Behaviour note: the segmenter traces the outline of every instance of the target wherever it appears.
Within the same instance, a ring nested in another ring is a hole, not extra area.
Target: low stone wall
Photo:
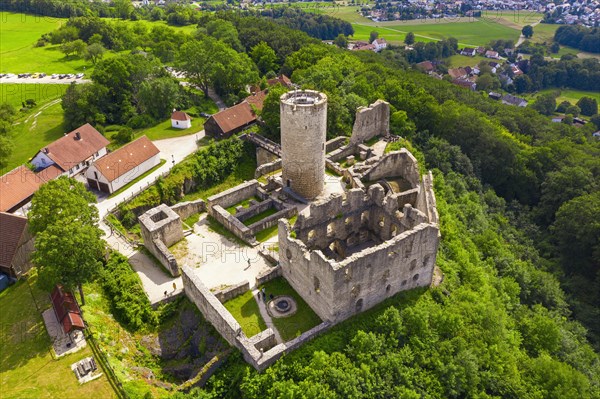
[[[341,176],[343,176],[344,172],[344,169],[336,163],[329,159],[326,159],[326,168],[340,175]]]
[[[337,137],[332,139],[326,142],[325,147],[326,154],[327,153],[331,152],[345,145],[348,140],[348,138],[344,136],[339,136]]]
[[[277,344],[275,334],[271,328],[266,328],[268,329],[264,330],[250,338],[249,337],[249,341],[253,346],[259,350],[265,351],[270,349]]]
[[[232,286],[224,288],[224,289],[214,292],[215,297],[222,303],[224,303],[244,293],[250,289],[249,281],[244,281]]]
[[[264,164],[259,166],[256,168],[254,177],[257,179],[262,176],[267,174],[272,173],[282,168],[282,163],[281,159],[278,159],[273,162]]]
[[[162,241],[158,239],[152,240],[152,245],[148,245],[146,242],[146,247],[161,263],[171,274],[173,276],[177,276],[181,275],[177,261],[170,251]]]
[[[227,208],[255,195],[255,193],[259,185],[258,180],[250,180],[252,181],[245,182],[237,186],[210,197],[207,200],[209,208],[218,205],[224,208]]]
[[[198,200],[179,203],[170,208],[179,215],[181,219],[186,219],[192,215],[198,213],[200,213],[206,210],[206,205],[203,199]]]
[[[182,277],[185,294],[198,308],[206,319],[208,320],[230,345],[238,347],[237,336],[243,334],[241,327],[231,314],[208,288],[201,281],[190,267],[184,265]]]
[[[333,151],[327,155],[327,158],[334,162],[337,162],[346,158],[347,156],[354,155],[356,151],[357,146],[353,144],[349,144],[341,147]]]
[[[256,276],[256,285],[257,287],[261,285],[278,277],[282,277],[282,271],[280,266],[277,266],[265,271]]]
[[[268,216],[263,219],[248,226],[251,235],[255,235],[259,232],[266,229],[271,227],[277,225],[279,219],[284,218],[290,218],[296,214],[297,214],[297,208],[294,207],[290,208],[284,209],[272,215]]]
[[[256,240],[250,232],[248,227],[247,227],[234,216],[220,206],[216,205],[208,208],[209,214],[213,217],[220,223],[228,230],[234,234],[235,236],[252,245],[256,245]]]
[[[243,222],[248,219],[265,211],[274,206],[274,202],[270,199],[266,200],[258,203],[254,205],[249,206],[248,208],[245,208],[239,212],[236,212],[234,216],[240,221]]]

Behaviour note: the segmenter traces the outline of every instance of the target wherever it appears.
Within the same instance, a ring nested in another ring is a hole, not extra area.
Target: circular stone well
[[[268,312],[271,317],[279,318],[288,317],[294,314],[297,310],[297,306],[295,301],[292,297],[283,295],[281,296],[277,296],[275,297],[267,303],[267,308]]]

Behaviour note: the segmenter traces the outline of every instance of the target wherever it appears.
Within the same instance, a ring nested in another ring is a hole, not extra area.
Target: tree
[[[408,118],[407,114],[404,110],[400,110],[393,113],[390,118],[390,132],[396,135],[403,136],[401,137],[409,138],[413,136],[416,130],[414,122]]]
[[[531,25],[527,25],[522,28],[522,33],[525,38],[531,38],[533,35],[533,28]]]
[[[406,36],[405,35],[404,43],[409,46],[413,44],[415,41],[415,36],[413,32],[408,32]]]
[[[348,40],[346,36],[344,34],[340,33],[336,38],[334,41],[334,44],[340,48],[345,49],[349,48],[348,47]]]
[[[485,91],[495,90],[500,87],[500,82],[498,78],[490,74],[485,73],[479,76],[476,82],[477,84],[477,89]]]
[[[596,99],[588,97],[583,97],[581,98],[580,98],[576,105],[580,108],[581,112],[581,114],[586,116],[590,116],[594,115],[598,113],[598,104]]]
[[[559,52],[560,51],[560,47],[559,43],[555,42],[553,42],[553,43],[550,47],[550,51],[555,54]]]
[[[101,59],[102,59],[106,50],[100,43],[95,43],[88,45],[86,50],[84,54],[84,58],[87,60],[91,60],[94,65]]]
[[[592,123],[597,127],[595,128],[600,129],[600,114],[594,114],[590,119],[591,123]]]
[[[568,107],[572,105],[571,104],[569,101],[563,101],[557,106],[556,111],[557,112],[561,113],[565,113]]]
[[[60,46],[60,50],[64,53],[66,57],[68,57],[73,54],[81,56],[85,53],[86,45],[84,41],[79,39],[73,41],[64,43]]]
[[[257,66],[262,75],[264,75],[270,71],[276,72],[279,70],[277,62],[277,56],[274,50],[266,43],[261,41],[261,42],[252,48],[250,54],[251,58]]]
[[[85,304],[82,284],[93,281],[100,273],[104,251],[104,243],[101,238],[103,232],[97,227],[98,217],[98,209],[92,205],[96,200],[94,195],[87,191],[83,184],[73,179],[64,176],[44,184],[34,195],[29,216],[31,231],[36,235],[33,262],[39,269],[40,280],[47,289],[51,289],[55,284],[61,284],[68,289],[79,288],[82,304]]]
[[[114,6],[116,16],[122,19],[129,19],[134,9],[131,1],[129,0],[113,0],[112,2],[113,8]]]
[[[540,113],[544,115],[552,115],[556,108],[556,97],[551,93],[547,93],[549,94],[544,94],[538,97],[534,103],[532,104],[532,108],[536,110]]]
[[[179,68],[184,72],[191,83],[201,89],[207,98],[209,87],[213,85],[215,76],[214,74],[218,56],[218,51],[223,51],[225,46],[222,44],[217,44],[215,38],[207,38],[201,42],[197,40],[189,41],[182,46],[177,57]]]
[[[261,128],[263,134],[276,142],[280,142],[280,96],[287,92],[286,88],[279,84],[269,89],[269,93],[265,99],[262,111],[260,111],[260,116],[264,124]]]
[[[532,86],[532,82],[528,75],[518,75],[514,80],[514,85],[517,93],[524,93],[530,91],[530,90]]]
[[[164,77],[142,82],[140,86],[138,94],[139,106],[142,113],[147,113],[157,120],[162,120],[166,118],[171,114],[172,110],[178,106],[180,99],[180,87],[171,77]]]
[[[580,108],[576,105],[570,105],[565,111],[566,114],[572,115],[576,117],[579,116],[580,112],[581,112]]]
[[[379,37],[379,33],[376,31],[371,31],[369,38],[369,43],[371,43]]]

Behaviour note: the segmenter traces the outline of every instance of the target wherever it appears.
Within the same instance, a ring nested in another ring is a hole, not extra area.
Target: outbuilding
[[[171,123],[173,128],[182,129],[186,129],[191,127],[191,117],[186,113],[182,111],[174,111],[171,116]]]

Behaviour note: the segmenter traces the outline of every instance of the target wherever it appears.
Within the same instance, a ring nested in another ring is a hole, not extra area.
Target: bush
[[[133,138],[134,137],[133,132],[131,128],[127,126],[124,126],[119,129],[117,133],[112,136],[112,138],[118,142],[118,143],[123,144],[130,142]]]
[[[111,305],[111,309],[115,317],[125,325],[134,330],[138,330],[146,326],[155,326],[158,322],[158,318],[151,305],[143,289],[139,278],[130,266],[126,257],[119,253],[112,252],[100,278],[102,287]]]
[[[131,118],[127,121],[127,126],[128,126],[132,129],[137,129],[149,127],[153,126],[156,122],[151,116],[145,114],[143,115],[137,115]]]

